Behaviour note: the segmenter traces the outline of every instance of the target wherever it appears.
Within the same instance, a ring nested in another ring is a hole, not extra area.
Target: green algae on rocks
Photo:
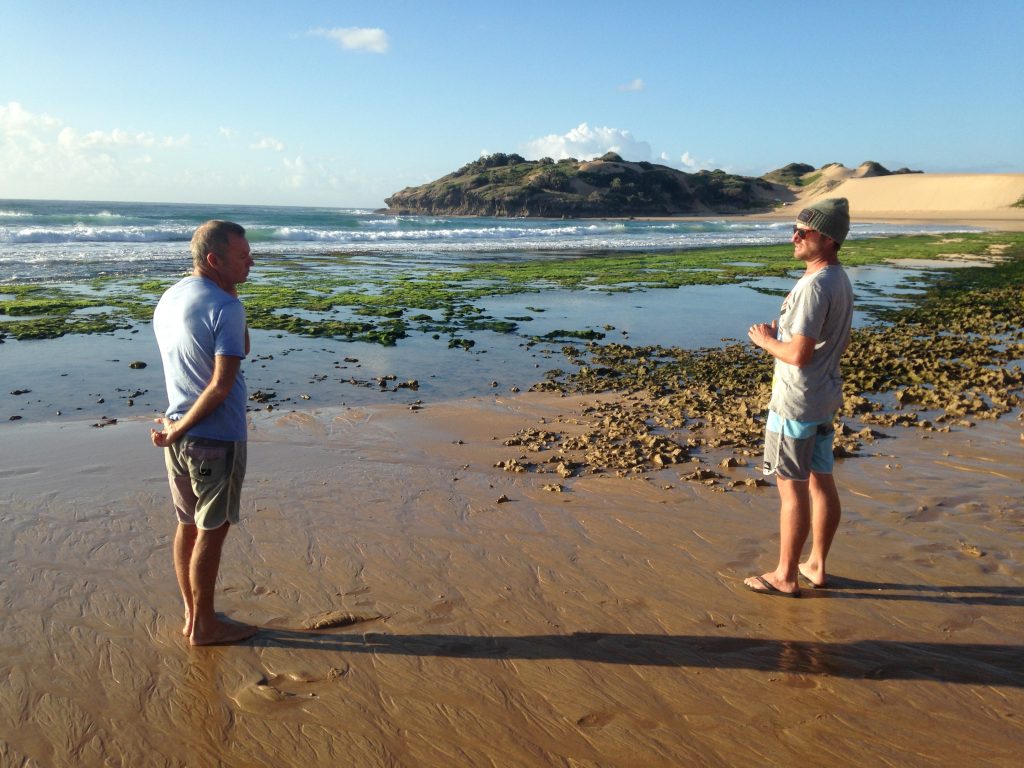
[[[991,268],[977,267],[933,273],[924,278],[928,290],[905,307],[880,311],[879,324],[855,330],[844,358],[844,405],[834,450],[837,456],[856,456],[862,444],[881,437],[871,426],[904,426],[947,432],[951,427],[970,428],[977,419],[993,419],[1020,409],[1024,399],[1024,236],[957,243],[957,253],[998,245],[1000,262]],[[709,456],[715,451],[733,454],[725,460],[760,454],[772,369],[771,357],[745,343],[697,350],[592,343],[583,348],[565,346],[562,351],[576,367],[576,371],[553,370],[533,389],[571,393],[619,393],[619,397],[590,408],[591,421],[583,435],[558,445],[560,451],[583,451],[582,464],[589,472],[643,473],[685,460],[703,462],[693,451]],[[696,470],[680,478],[719,486],[718,478]],[[906,244],[915,253],[935,247],[918,239]]]
[[[348,254],[311,257],[285,265],[279,260],[256,265],[252,280],[239,289],[252,327],[311,337],[328,337],[392,345],[412,331],[450,337],[482,330],[513,334],[525,318],[492,318],[474,304],[487,297],[566,290],[636,291],[692,285],[721,285],[747,282],[766,277],[787,277],[800,266],[792,259],[792,246],[785,245],[695,249],[677,252],[572,254],[559,258],[539,258],[511,263],[490,261],[443,268],[427,265],[392,273],[347,276],[333,270],[350,268]],[[0,321],[0,335],[20,339],[43,339],[78,333],[106,333],[150,320],[157,298],[174,280],[101,278],[82,285],[11,285],[0,288],[0,314],[12,319]],[[1024,243],[1024,234],[970,233],[951,236],[922,235],[848,241],[842,249],[842,261],[849,266],[913,259],[938,260],[968,257],[998,258]],[[524,308],[532,313],[544,311],[534,307]]]

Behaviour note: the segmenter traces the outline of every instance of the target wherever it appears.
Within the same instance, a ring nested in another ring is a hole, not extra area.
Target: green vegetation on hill
[[[777,203],[792,198],[788,188],[768,180],[725,173],[719,170],[688,173],[648,162],[629,162],[612,151],[593,161],[539,159],[531,162],[516,154],[497,153],[480,158],[439,179],[420,186],[407,188],[386,199],[389,211],[406,214],[567,217],[650,216],[685,214],[738,213],[772,209]]]

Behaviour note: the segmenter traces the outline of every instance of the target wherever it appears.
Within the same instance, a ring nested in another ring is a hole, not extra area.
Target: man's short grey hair
[[[194,267],[201,268],[206,266],[206,255],[212,253],[222,257],[225,253],[229,244],[229,236],[234,235],[240,237],[245,237],[245,229],[237,223],[220,220],[210,220],[198,227],[194,233],[191,242],[191,250]]]

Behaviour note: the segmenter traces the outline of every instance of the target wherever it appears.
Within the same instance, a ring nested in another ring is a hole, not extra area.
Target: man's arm
[[[174,443],[221,405],[228,396],[236,380],[240,368],[241,358],[232,356],[216,355],[214,359],[214,369],[211,380],[194,403],[181,419],[174,421],[164,418],[155,420],[164,425],[163,431],[151,429],[151,440],[156,447],[166,447]]]
[[[776,339],[776,322],[770,324],[764,323],[756,324],[748,330],[748,336],[755,345],[763,349],[777,359],[785,363],[801,368],[810,362],[814,353],[817,340],[811,337],[795,333],[787,343]]]

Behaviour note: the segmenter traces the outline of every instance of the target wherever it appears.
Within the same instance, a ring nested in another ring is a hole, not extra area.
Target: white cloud
[[[309,30],[308,35],[316,37],[323,37],[334,41],[346,50],[359,50],[382,54],[388,52],[390,45],[389,37],[384,30],[377,28],[350,28],[313,29]]]
[[[10,102],[6,105],[0,104],[0,133],[8,136],[30,134],[40,130],[54,128],[60,125],[60,121],[48,115],[38,115],[27,112],[19,102]]]
[[[705,159],[698,158],[688,151],[684,151],[678,158],[678,160],[668,153],[663,151],[659,154],[659,159],[662,163],[691,173],[703,170],[710,170],[720,167],[713,158]]]
[[[182,147],[189,144],[190,138],[187,134],[180,137],[173,137],[167,136],[159,138],[148,132],[133,133],[118,129],[107,132],[99,131],[93,131],[83,134],[71,127],[63,127],[57,135],[56,139],[59,146],[72,151],[95,147],[112,148],[152,147],[157,146],[169,148]]]
[[[636,140],[629,131],[608,127],[598,127],[592,128],[585,122],[562,135],[553,134],[528,142],[524,148],[524,155],[531,159],[550,157],[556,160],[572,157],[580,159],[591,159],[612,151],[621,155],[625,160],[634,161],[648,160],[651,156],[651,148],[647,142]]]
[[[342,183],[336,173],[321,163],[308,161],[301,156],[296,156],[294,160],[283,158],[282,163],[286,173],[285,186],[295,190],[335,190],[341,187]]]
[[[31,113],[16,101],[0,105],[0,183],[0,196],[47,197],[124,194],[126,190],[137,189],[153,181],[153,170],[162,159],[172,158],[180,163],[179,150],[190,144],[190,136],[159,136],[150,132],[138,132],[121,129],[82,131],[50,115]]]
[[[218,127],[218,133],[225,138],[232,139],[238,136],[239,132],[235,129],[223,126]]]
[[[645,90],[646,86],[642,78],[637,78],[629,83],[618,86],[618,90],[624,92],[636,92]]]
[[[249,145],[251,150],[270,150],[278,152],[285,150],[285,145],[280,141],[272,137],[262,137],[259,141]]]
[[[305,155],[287,155],[284,142],[257,132],[210,129],[193,142],[188,135],[177,137],[115,128],[83,129],[49,115],[30,112],[16,102],[0,102],[0,198],[19,198],[157,200],[172,202],[205,202],[367,205],[393,192],[392,182],[354,169],[349,160]],[[270,152],[256,156],[247,149],[253,140]],[[220,140],[221,136],[239,137],[233,144]]]

